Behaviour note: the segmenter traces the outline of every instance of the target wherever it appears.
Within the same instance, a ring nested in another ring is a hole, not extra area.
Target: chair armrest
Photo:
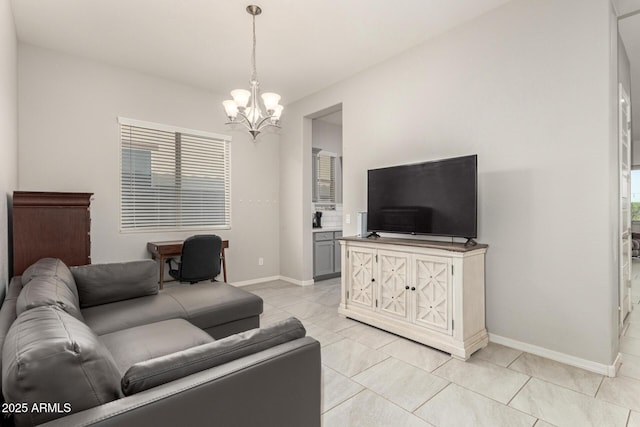
[[[176,258],[167,258],[166,261],[170,269],[178,270],[180,265],[181,264],[174,259]],[[172,261],[176,264],[175,267],[175,269],[172,265]]]
[[[135,425],[141,427],[171,426],[176,425],[211,426],[214,420],[216,425],[231,426],[296,427],[320,427],[321,410],[320,405],[321,381],[320,344],[312,337],[304,337],[268,349],[148,390],[87,410],[54,420],[42,425],[47,427]]]

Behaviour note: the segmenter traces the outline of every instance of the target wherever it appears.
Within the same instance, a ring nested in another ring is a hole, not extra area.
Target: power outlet
[[[350,224],[351,222],[351,216],[350,214],[346,214],[345,217],[345,222],[346,224]]]
[[[264,258],[260,257],[258,259],[258,264],[259,266],[263,266],[264,264]]]

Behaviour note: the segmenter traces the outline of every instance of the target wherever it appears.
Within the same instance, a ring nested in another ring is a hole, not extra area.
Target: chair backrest
[[[192,280],[196,281],[212,279],[220,273],[220,268],[222,240],[218,235],[196,235],[188,238],[184,241],[182,252],[180,267],[180,272],[181,280],[188,281]]]

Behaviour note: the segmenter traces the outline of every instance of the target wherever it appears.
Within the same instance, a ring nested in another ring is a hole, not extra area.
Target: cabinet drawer
[[[334,236],[334,232],[328,231],[330,232],[318,232],[314,233],[314,241],[320,241],[333,240]]]

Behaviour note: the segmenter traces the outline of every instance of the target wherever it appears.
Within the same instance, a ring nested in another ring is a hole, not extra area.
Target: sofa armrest
[[[145,296],[157,294],[159,289],[157,279],[157,263],[151,259],[118,263],[102,264],[94,264],[75,267],[70,268],[77,286],[81,308],[83,308]]]
[[[276,427],[319,427],[321,415],[320,399],[321,379],[320,344],[312,337],[304,337],[268,349],[151,389],[90,409],[42,424],[46,427],[135,425],[141,427],[171,426],[178,425],[202,426],[221,425],[231,427],[251,426]]]
[[[121,382],[124,395],[131,395],[212,367],[218,366],[238,358],[261,351],[279,344],[304,337],[306,332],[304,327],[298,319],[291,317],[278,323],[232,335],[226,338],[151,359],[139,362],[130,367],[124,375]]]

